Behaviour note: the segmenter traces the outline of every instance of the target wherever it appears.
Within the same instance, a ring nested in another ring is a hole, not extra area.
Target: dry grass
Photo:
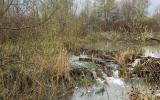
[[[8,41],[8,42],[1,44],[0,45],[0,98],[2,98],[6,100],[21,99],[25,100],[26,99],[47,99],[52,98],[59,95],[59,93],[63,94],[62,93],[68,90],[68,88],[72,87],[73,85],[70,78],[69,69],[69,64],[68,53],[60,43],[53,41],[48,41],[46,40],[40,41],[39,40],[35,41],[31,40],[33,39],[27,40],[24,39],[23,41],[21,40],[14,44],[13,43]]]
[[[120,68],[121,72],[121,74],[123,78],[128,79],[129,78],[129,74],[127,66],[128,63],[132,62],[135,58],[136,54],[137,56],[138,50],[137,49],[129,48],[123,51],[120,51],[119,53],[115,55],[116,60],[118,61],[121,66],[121,70]]]
[[[60,36],[53,33],[47,33],[44,29],[45,34],[27,34],[27,32],[24,32],[20,37],[18,36],[14,36],[16,37],[16,41],[13,39],[7,38],[10,37],[6,35],[5,40],[4,42],[4,39],[0,40],[0,98],[9,99],[21,99],[19,98],[28,99],[42,99],[45,97],[50,98],[55,97],[55,95],[63,94],[64,92],[68,91],[69,88],[73,87],[74,83],[70,76],[69,62],[69,58],[68,54],[72,51],[73,52],[79,48],[81,44],[84,44],[89,42],[86,38],[79,36],[75,35],[71,36],[66,35]]]
[[[69,58],[66,51],[64,49],[60,49],[55,61],[56,61],[55,66],[54,65],[53,70],[56,72],[54,73],[58,73],[56,75],[57,79],[57,83],[62,76],[63,76],[65,80],[66,79],[70,81],[70,75],[69,70],[70,72],[69,65]],[[57,85],[59,84],[58,82]]]

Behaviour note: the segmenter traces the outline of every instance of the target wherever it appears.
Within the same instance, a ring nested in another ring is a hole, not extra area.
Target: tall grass
[[[59,38],[51,37],[43,37],[39,36],[39,38],[31,37],[31,36],[24,38],[26,36],[20,38],[19,37],[15,43],[9,40],[0,44],[0,70],[1,74],[0,75],[0,96],[4,99],[11,99],[9,100],[16,99],[37,99],[52,98],[56,96],[60,93],[62,94],[63,92],[69,90],[67,89],[71,87],[74,85],[71,79],[70,80],[69,65],[69,55],[66,49],[65,48],[64,41],[60,40]]]
[[[123,78],[128,79],[129,79],[129,73],[128,69],[127,64],[133,62],[135,58],[135,57],[138,53],[138,50],[137,49],[129,48],[125,49],[127,50],[123,50],[119,52],[119,53],[115,55],[116,59],[121,66],[120,71]]]

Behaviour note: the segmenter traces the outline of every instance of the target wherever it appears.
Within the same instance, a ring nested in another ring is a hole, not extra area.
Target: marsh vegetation
[[[160,77],[160,50],[159,46],[160,40],[160,12],[158,6],[153,16],[148,16],[147,9],[150,4],[148,0],[78,0],[1,0],[0,3],[0,100],[79,100],[100,100],[98,99],[107,100],[159,100],[160,96],[159,89]]]

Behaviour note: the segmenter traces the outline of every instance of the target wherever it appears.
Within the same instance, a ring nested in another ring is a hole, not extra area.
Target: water
[[[148,56],[156,58],[160,58],[160,45],[155,45],[157,46],[147,46],[142,48],[143,54],[145,57],[150,57]]]
[[[91,86],[86,88],[87,87],[82,87],[76,88],[70,100],[128,100],[128,95],[127,93],[129,89],[129,88],[128,84],[127,86],[123,79],[119,78],[119,73],[118,69],[119,65],[118,65],[113,62],[107,62],[107,66],[108,66],[112,68],[113,76],[108,78],[106,74],[102,72],[103,74],[103,78],[105,79],[99,78],[101,77],[96,77],[96,82],[95,84]],[[91,67],[94,72],[96,72],[93,70],[97,68],[95,64],[88,62],[83,61],[79,61],[79,58],[88,58],[88,56],[86,55],[81,55],[79,56],[72,56],[70,60],[72,68],[77,68],[84,67],[90,69]],[[103,90],[101,93],[100,90]]]
[[[101,85],[94,85],[90,87],[86,88],[88,89],[84,88],[80,88],[76,90],[75,91],[71,99],[72,100],[127,100],[128,96],[127,93],[127,89],[128,91],[127,87],[124,87],[124,85],[122,86],[119,84],[118,84],[120,80],[113,79],[113,80],[108,83],[109,84],[103,85],[105,84]],[[102,92],[99,93],[97,92],[103,89],[104,87],[104,92],[100,93]]]
[[[112,62],[108,62],[110,63],[110,67],[112,67],[113,75],[112,77],[108,77],[108,76],[104,74],[104,76],[105,80],[100,79],[102,78],[97,77],[96,82],[95,84],[89,87],[79,87],[75,88],[74,93],[71,95],[69,100],[128,100],[129,97],[128,92],[130,91],[131,87],[132,86],[140,88],[140,91],[143,91],[152,87],[147,84],[146,84],[144,80],[140,78],[136,78],[136,77],[128,81],[124,81],[124,79],[119,78],[119,72],[117,69],[118,66]],[[151,57],[160,58],[160,47],[159,45],[157,46],[148,46],[142,47],[143,56],[146,57]],[[88,62],[80,61],[78,61],[79,57],[77,56],[73,56],[71,60],[73,66],[81,67],[96,68],[94,64],[88,64]],[[141,59],[136,59],[134,63],[132,65],[133,67],[137,65],[140,60]],[[80,57],[89,57],[86,55],[84,55]],[[159,92],[156,94],[154,95],[158,95],[160,94]]]

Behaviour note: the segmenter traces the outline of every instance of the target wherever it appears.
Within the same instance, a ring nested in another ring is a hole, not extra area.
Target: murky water
[[[119,78],[119,74],[118,67],[120,67],[116,64],[112,62],[107,62],[107,65],[112,68],[113,74],[113,76],[111,77],[107,77],[107,76],[104,72],[103,74],[103,78],[104,76],[105,80],[102,80],[102,79],[98,77],[96,78],[96,82],[95,84],[91,86],[86,88],[87,87],[82,87],[76,88],[71,98],[69,99],[74,100],[127,100],[128,98],[127,91],[128,93],[129,87],[123,80],[124,79]],[[83,61],[79,61],[79,58],[86,58],[89,56],[85,55],[81,55],[79,56],[72,56],[70,62],[71,60],[71,67],[73,68],[77,68],[82,67],[87,68],[94,71],[97,67],[95,64],[88,62]],[[105,83],[106,82],[108,83]]]
[[[107,83],[104,82],[104,80],[102,80],[99,78],[95,79],[98,81],[93,85],[92,86],[85,88],[87,87],[76,87],[74,93],[71,95],[69,100],[128,100],[128,92],[130,91],[131,87],[132,86],[139,87],[142,91],[146,89],[146,87],[149,88],[148,84],[146,84],[143,80],[143,79],[138,78],[134,78],[127,82],[120,78],[119,77],[119,73],[117,69],[116,70],[117,66],[113,64],[111,64],[115,66],[111,66],[113,67],[116,66],[113,71],[113,73],[114,73],[112,77],[109,77],[105,76],[105,79]],[[148,57],[148,56],[158,58],[160,58],[160,45],[156,46],[148,46],[142,47],[143,55],[143,56]],[[87,62],[78,61],[79,58],[77,56],[73,56],[71,60],[73,66],[82,67],[91,67],[91,68],[95,65],[93,64],[88,64],[88,62],[86,63]],[[88,56],[83,56],[86,57]]]
[[[127,93],[127,89],[128,91],[127,87],[119,85],[120,84],[116,83],[117,80],[115,79],[114,81],[116,82],[109,82],[108,85],[93,85],[93,86],[86,89],[87,88],[82,88],[75,90],[75,91],[72,98],[70,99],[73,100],[127,100],[128,96]],[[100,91],[102,89],[104,88],[104,92],[100,93],[97,92]]]
[[[147,44],[143,42],[141,42],[141,43],[137,41],[132,42],[130,41],[131,42],[125,41],[121,40],[123,41],[111,41],[113,42],[108,41],[104,42],[104,41],[94,43],[86,44],[84,47],[88,48],[101,50],[108,51],[112,51],[123,50],[130,47],[130,48],[135,47],[133,48],[138,48],[142,47],[146,45],[150,45],[151,44]]]
[[[145,57],[151,56],[150,57],[160,58],[160,45],[155,45],[157,46],[146,46],[142,48],[143,54]]]

